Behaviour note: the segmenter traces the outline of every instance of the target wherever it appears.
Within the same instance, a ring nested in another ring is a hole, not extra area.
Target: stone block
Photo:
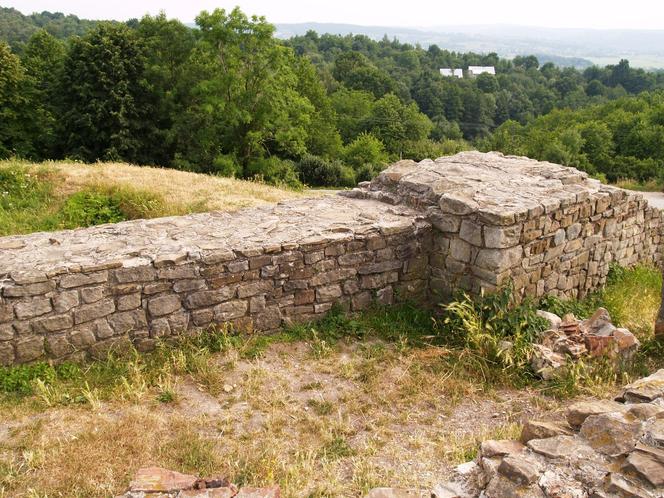
[[[319,302],[326,302],[333,301],[342,296],[343,294],[341,286],[337,284],[335,284],[316,288],[316,300]]]
[[[130,332],[146,328],[148,324],[144,309],[136,310],[118,313],[115,313],[108,318],[108,321],[111,327],[115,331],[115,335],[126,334]]]
[[[480,248],[483,244],[482,237],[482,226],[477,223],[467,219],[464,219],[461,223],[459,233],[459,237],[463,240]]]
[[[170,314],[180,309],[181,307],[181,299],[177,296],[167,295],[150,299],[148,302],[148,310],[152,316],[156,317]]]
[[[209,307],[231,299],[236,295],[237,285],[225,287],[215,290],[201,291],[190,294],[185,301],[185,305],[187,309],[194,309],[198,308]]]
[[[48,298],[36,297],[34,298],[20,301],[15,304],[14,308],[16,316],[19,320],[28,319],[43,315],[52,311],[51,300]]]
[[[114,270],[114,277],[118,283],[125,284],[125,283],[148,282],[156,279],[156,270],[151,266],[144,265],[146,266],[140,266],[125,268]]]
[[[15,360],[19,363],[23,363],[35,360],[43,356],[45,352],[44,345],[44,339],[40,336],[33,336],[29,337],[25,337],[15,343]]]
[[[129,294],[118,297],[116,303],[116,307],[118,311],[125,311],[135,309],[141,306],[141,293],[136,293],[134,294]]]
[[[115,311],[115,304],[113,299],[105,299],[95,303],[81,306],[74,310],[74,322],[78,324],[107,316]]]
[[[78,291],[74,290],[70,291],[62,291],[56,294],[52,299],[53,303],[53,307],[56,312],[61,313],[66,312],[79,305],[79,298]]]
[[[504,227],[494,226],[484,226],[483,230],[484,236],[484,243],[485,247],[499,249],[512,247],[517,245],[520,241],[522,229],[522,224]]]
[[[523,250],[521,246],[516,246],[516,247],[505,249],[484,249],[480,250],[475,260],[475,264],[481,268],[491,270],[502,271],[513,267],[520,263],[523,255]]]
[[[42,282],[18,286],[19,285],[4,287],[1,294],[6,297],[27,297],[43,295],[51,291],[55,288],[55,281],[45,281],[47,282]]]
[[[100,300],[104,297],[105,291],[105,286],[95,286],[93,287],[85,287],[80,290],[80,294],[81,298],[84,303],[88,304],[96,302]]]
[[[248,308],[248,302],[243,300],[234,300],[222,303],[214,307],[214,320],[221,323],[244,316],[247,312]]]
[[[470,262],[471,258],[471,245],[467,242],[458,238],[456,238],[451,241],[450,246],[450,256],[454,259],[460,262],[466,263]]]

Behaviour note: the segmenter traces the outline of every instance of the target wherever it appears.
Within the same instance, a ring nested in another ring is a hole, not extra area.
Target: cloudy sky
[[[557,0],[553,1],[531,0],[409,0],[405,1],[367,0],[230,0],[114,0],[110,1],[70,0],[1,0],[2,7],[14,7],[25,13],[47,10],[74,14],[84,18],[125,20],[148,13],[154,14],[163,9],[170,16],[186,22],[192,21],[198,12],[219,7],[229,9],[239,5],[246,13],[265,15],[270,22],[333,22],[368,25],[427,27],[451,24],[513,24],[557,27],[664,29],[664,0]]]

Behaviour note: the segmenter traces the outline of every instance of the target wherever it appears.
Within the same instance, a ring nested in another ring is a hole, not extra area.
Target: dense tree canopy
[[[377,42],[365,36],[318,35],[315,31],[283,41],[274,37],[274,27],[261,17],[248,17],[237,9],[201,12],[193,29],[161,14],[122,24],[87,22],[74,17],[47,13],[24,16],[11,8],[0,11],[0,38],[12,39],[12,45],[0,42],[0,157],[14,155],[37,160],[68,157],[89,161],[119,160],[290,184],[349,185],[372,176],[389,160],[437,156],[472,147],[494,148],[578,166],[614,179],[628,175],[642,180],[661,176],[663,147],[661,99],[664,75],[631,68],[625,59],[613,66],[588,68],[582,72],[541,62],[532,54],[503,60],[495,54],[454,53],[433,45],[425,49],[385,38]],[[462,78],[443,77],[438,70],[443,67],[466,69],[468,65],[492,65],[497,73]]]

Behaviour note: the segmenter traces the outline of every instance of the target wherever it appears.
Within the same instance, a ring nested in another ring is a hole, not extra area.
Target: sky
[[[507,24],[567,28],[664,29],[664,0],[557,0],[553,1],[531,0],[402,0],[398,2],[386,0],[274,0],[113,0],[109,1],[71,0],[0,0],[0,6],[16,8],[24,13],[47,11],[58,11],[89,19],[108,19],[123,20],[138,18],[147,13],[155,14],[163,9],[168,16],[177,18],[184,22],[192,22],[199,11],[217,8],[231,9],[237,5],[247,14],[265,15],[270,23],[327,22],[380,26],[427,27],[460,24]]]

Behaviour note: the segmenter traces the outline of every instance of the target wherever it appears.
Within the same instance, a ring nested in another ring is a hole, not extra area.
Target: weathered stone
[[[141,310],[136,310],[113,314],[108,319],[109,324],[116,334],[126,334],[133,331],[142,329],[147,327],[148,322],[147,321],[144,310],[140,309]]]
[[[593,400],[591,401],[584,401],[575,403],[568,407],[566,418],[570,426],[574,428],[580,428],[588,416],[597,415],[612,412],[621,412],[625,410],[624,405],[608,400]]]
[[[59,286],[65,289],[97,284],[107,282],[108,278],[108,271],[102,271],[87,274],[81,273],[69,275],[65,275],[60,278]]]
[[[656,487],[664,487],[664,462],[649,452],[644,452],[636,450],[630,453],[623,465],[622,470],[637,476]]]
[[[664,419],[659,418],[657,419],[651,419],[646,421],[643,425],[643,435],[642,440],[649,445],[660,448],[664,448]]]
[[[186,489],[192,489],[197,480],[196,476],[188,475],[158,467],[146,467],[138,470],[134,478],[130,483],[130,491],[150,493],[159,492],[175,492]]]
[[[115,302],[111,299],[104,299],[104,300],[91,304],[82,306],[74,310],[74,321],[76,325],[82,323],[107,316],[115,311]]]
[[[105,287],[101,286],[96,286],[94,287],[88,287],[80,289],[80,295],[83,302],[87,304],[96,302],[102,299],[104,296]]]
[[[474,263],[481,268],[484,268],[490,270],[500,271],[511,268],[520,263],[521,261],[523,249],[519,246],[507,249],[484,249],[480,250]]]
[[[337,284],[325,286],[316,288],[316,297],[317,301],[322,302],[327,302],[332,301],[340,297],[343,293],[341,287]]]
[[[528,442],[527,446],[536,453],[540,454],[548,458],[563,458],[570,459],[589,458],[594,454],[594,450],[579,438],[567,435],[561,435],[543,439],[533,439]]]
[[[521,434],[520,441],[524,444],[534,439],[545,439],[560,436],[567,436],[572,435],[572,431],[569,427],[558,422],[551,422],[531,420],[527,420],[523,426]]]
[[[617,456],[628,453],[633,450],[642,432],[641,422],[628,419],[623,413],[615,412],[611,412],[588,416],[583,423],[579,434],[586,439],[589,445],[599,452],[606,455],[613,456]]]
[[[656,417],[659,415],[664,416],[664,406],[658,405],[651,403],[637,403],[635,404],[626,406],[626,413],[633,417],[638,419],[644,421],[648,419]]]
[[[535,460],[526,456],[512,453],[504,457],[502,462],[498,468],[498,472],[517,484],[528,485],[536,482],[542,470],[541,465]]]
[[[178,493],[176,498],[231,498],[235,497],[237,493],[237,489],[233,487],[220,487],[216,488],[188,490],[183,490]]]
[[[620,399],[633,403],[649,402],[660,398],[664,398],[664,369],[661,369],[650,376],[640,379],[625,387]]]
[[[130,294],[121,296],[117,298],[117,304],[116,306],[118,311],[126,311],[130,310],[135,309],[141,306],[141,296],[140,292],[135,294]]]
[[[608,474],[606,478],[605,489],[610,493],[615,493],[611,496],[618,496],[622,498],[654,498],[654,495],[645,489],[636,482],[616,473],[613,472]]]
[[[255,281],[257,282],[245,283],[239,285],[237,291],[237,296],[240,298],[244,298],[254,296],[258,294],[263,294],[267,292],[273,288],[272,282],[267,281]]]
[[[51,280],[46,282],[42,282],[18,286],[5,287],[2,292],[5,297],[26,297],[44,295],[55,288],[55,283]]]
[[[220,304],[214,307],[214,319],[219,322],[225,322],[229,320],[241,317],[245,315],[248,309],[248,301],[235,300],[233,301],[228,301]]]
[[[543,318],[548,321],[551,330],[557,330],[560,326],[563,320],[556,314],[541,310],[537,310],[537,315]]]
[[[24,301],[20,301],[14,306],[16,317],[21,320],[28,319],[48,313],[52,310],[51,300],[48,298],[42,298],[34,298]]]
[[[34,324],[35,330],[46,332],[54,332],[69,329],[73,327],[73,319],[71,315],[55,315],[38,319]]]
[[[8,342],[0,342],[0,366],[9,366],[13,364],[15,360],[14,348],[12,344]]]
[[[53,299],[53,307],[56,312],[61,313],[66,312],[79,305],[79,299],[78,292],[74,290],[75,291],[64,291],[57,294]]]
[[[148,301],[148,310],[152,316],[156,317],[166,315],[175,312],[181,308],[181,302],[179,296],[161,296],[159,297],[153,298]]]
[[[44,355],[44,339],[40,336],[33,336],[24,338],[16,342],[15,347],[15,360],[21,363],[35,360]]]
[[[514,247],[518,244],[521,236],[522,224],[506,227],[484,226],[483,230],[484,236],[484,243],[485,247],[498,249]]]
[[[483,245],[482,234],[482,226],[469,219],[464,219],[461,223],[459,231],[459,237],[463,240],[475,246],[480,247]],[[488,247],[494,247],[492,246],[487,246]]]
[[[512,440],[488,440],[481,443],[480,450],[481,457],[489,458],[497,456],[503,456],[522,452],[525,450],[525,446],[520,442]]]
[[[117,282],[122,284],[127,283],[144,282],[148,282],[156,279],[156,270],[150,266],[139,266],[135,267],[123,268],[114,271],[114,275]]]
[[[231,286],[213,290],[196,292],[188,296],[186,300],[186,307],[189,309],[193,309],[212,306],[231,299],[236,295],[236,286]]]

